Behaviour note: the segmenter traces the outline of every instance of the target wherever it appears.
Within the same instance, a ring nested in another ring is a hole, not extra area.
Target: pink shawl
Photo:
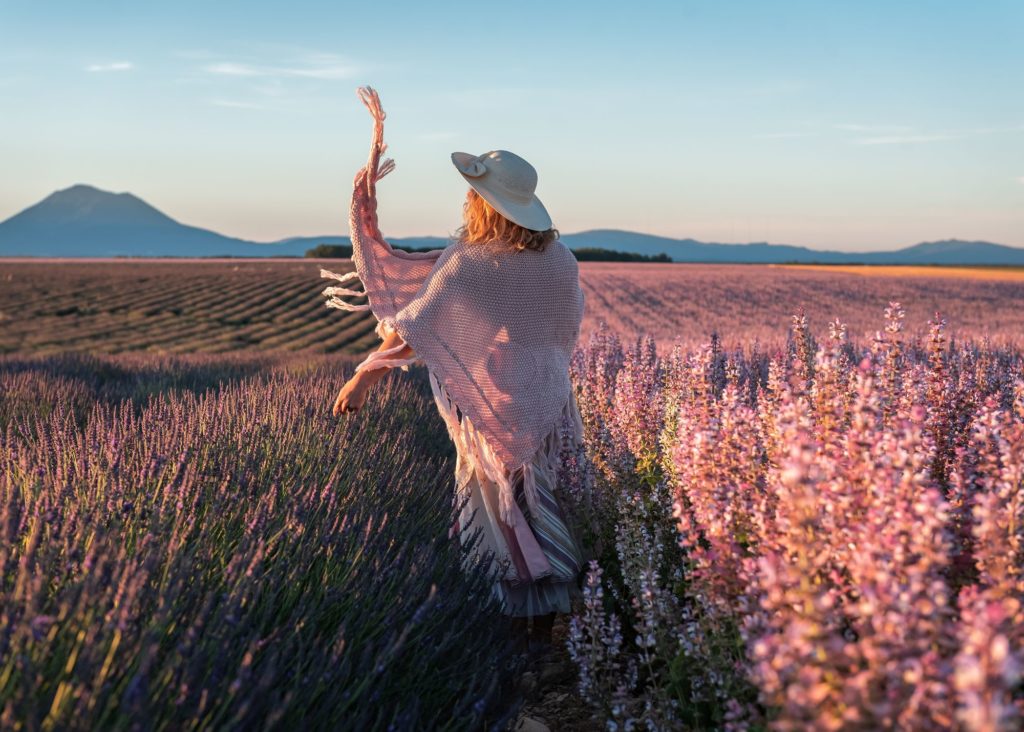
[[[377,226],[375,183],[394,168],[393,160],[382,160],[384,114],[375,91],[366,87],[359,94],[376,121],[368,164],[356,175],[350,213],[350,230],[356,272],[340,275],[322,269],[321,274],[344,282],[360,278],[364,291],[328,286],[329,306],[349,310],[370,310],[379,321],[377,331],[382,337],[394,329],[415,352],[416,358],[403,360],[392,358],[403,345],[371,354],[357,369],[405,366],[419,360],[429,368],[434,396],[462,458],[499,485],[501,519],[512,526],[522,514],[513,508],[512,474],[521,469],[528,505],[537,506],[531,459],[570,407],[569,361],[578,336],[584,303],[575,256],[558,240],[543,252],[514,250],[501,244],[468,244],[457,241],[442,250],[413,254],[391,248]],[[340,299],[339,295],[367,298],[368,303],[358,306]],[[553,455],[546,468],[556,469]]]

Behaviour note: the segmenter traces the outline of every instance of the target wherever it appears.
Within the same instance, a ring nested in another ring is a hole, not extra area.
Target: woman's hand
[[[366,396],[371,387],[383,378],[391,368],[385,367],[358,369],[355,374],[341,389],[335,401],[332,412],[336,416],[344,412],[355,412],[360,410],[366,401]],[[378,351],[389,349],[404,343],[398,333],[391,331],[384,339]],[[404,359],[414,357],[414,352],[410,346],[404,345],[402,349],[393,354],[388,354],[388,359]]]
[[[368,386],[358,374],[346,382],[341,389],[335,401],[332,411],[333,415],[337,417],[340,413],[347,412],[357,412],[365,404]]]

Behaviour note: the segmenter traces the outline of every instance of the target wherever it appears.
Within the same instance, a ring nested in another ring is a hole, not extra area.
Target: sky
[[[951,237],[1024,246],[1024,3],[1020,0],[803,2],[673,1],[362,2],[295,0],[288,2],[147,2],[0,0],[0,220],[76,182],[135,194],[181,222],[252,240],[345,233],[352,177],[366,157],[372,121],[354,93],[357,85],[374,85],[388,115],[385,134],[398,169],[378,186],[381,227],[387,236],[448,235],[459,226],[466,185],[450,163],[451,151],[513,150],[539,170],[538,194],[563,233],[606,227],[718,242],[765,241],[853,251],[887,249]]]

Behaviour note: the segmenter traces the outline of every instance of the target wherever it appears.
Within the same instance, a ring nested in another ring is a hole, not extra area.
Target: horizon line
[[[980,239],[967,239],[954,236],[930,240],[923,240],[890,248],[870,249],[820,248],[816,246],[759,240],[729,242],[723,241],[708,241],[687,236],[679,237],[613,227],[601,227],[568,232],[559,231],[560,236],[577,236],[593,233],[608,232],[649,237],[679,244],[690,242],[704,245],[734,247],[757,246],[786,247],[827,254],[871,255],[897,252],[921,245],[948,242],[978,243],[1013,249],[1024,249],[1024,245],[1009,244]],[[116,191],[105,189],[89,183],[78,182],[63,188],[59,188],[44,196],[36,202],[1,220],[0,226],[54,196],[78,188],[85,188],[109,196],[129,196],[182,226],[206,231],[219,236],[246,244],[264,246],[282,245],[294,240],[326,238],[342,238],[351,239],[351,234],[292,235],[267,241],[256,240],[223,233],[219,230],[184,223],[131,191]],[[452,235],[419,234],[391,237],[384,236],[386,240],[400,241],[410,239],[425,239],[452,240]]]

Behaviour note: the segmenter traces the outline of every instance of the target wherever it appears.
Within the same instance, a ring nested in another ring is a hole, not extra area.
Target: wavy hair
[[[539,231],[528,229],[513,222],[499,213],[483,198],[474,189],[470,188],[463,209],[463,224],[455,233],[456,239],[467,243],[477,243],[504,242],[518,251],[529,249],[537,251],[544,251],[548,245],[559,237],[559,232],[555,228]]]

